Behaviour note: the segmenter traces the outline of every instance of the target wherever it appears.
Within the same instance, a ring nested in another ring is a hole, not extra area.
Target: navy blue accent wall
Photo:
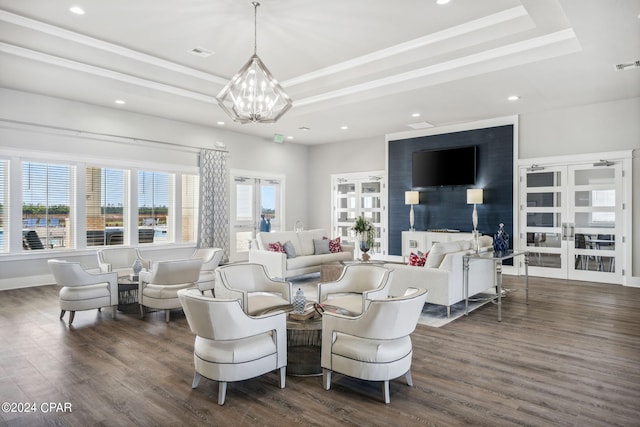
[[[451,148],[474,145],[477,147],[476,160],[476,184],[472,186],[445,186],[420,189],[420,205],[414,205],[415,222],[414,226],[417,231],[423,231],[437,229],[455,229],[466,232],[472,231],[472,214],[473,206],[466,203],[466,189],[471,188],[483,188],[484,203],[477,206],[479,222],[478,227],[479,233],[492,235],[497,231],[499,223],[505,223],[505,229],[510,236],[510,246],[513,247],[513,167],[514,163],[513,144],[513,125],[502,126],[399,140],[389,141],[389,162],[388,166],[389,180],[389,208],[388,213],[389,235],[389,255],[401,255],[401,232],[409,229],[409,206],[404,203],[405,191],[411,190],[412,152],[422,150]]]

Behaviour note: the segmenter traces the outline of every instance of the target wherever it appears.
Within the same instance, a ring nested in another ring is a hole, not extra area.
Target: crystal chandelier
[[[234,121],[244,123],[275,123],[292,105],[292,101],[258,56],[257,51],[257,7],[261,4],[253,1],[254,11],[254,53],[248,61],[219,93],[216,98],[221,107]]]

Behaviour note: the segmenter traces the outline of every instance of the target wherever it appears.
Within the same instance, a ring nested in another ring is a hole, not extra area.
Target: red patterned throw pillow
[[[329,239],[326,236],[322,238],[326,240],[328,239],[329,241],[329,250],[331,253],[342,252],[341,243],[341,238],[340,236],[334,239]]]
[[[274,243],[270,243],[268,244],[269,250],[270,251],[282,253],[286,253],[284,247],[281,242],[276,242]]]
[[[421,267],[425,265],[428,254],[429,253],[423,253],[419,251],[418,250],[418,254],[411,252],[409,259],[409,265],[412,266],[421,266]]]

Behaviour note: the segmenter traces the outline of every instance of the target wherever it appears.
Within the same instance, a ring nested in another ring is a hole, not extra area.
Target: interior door
[[[251,243],[258,231],[274,231],[279,230],[283,221],[282,216],[281,179],[261,176],[248,173],[232,173],[231,208],[230,217],[231,237],[230,262],[247,261]]]
[[[521,247],[527,247],[530,253],[529,262],[529,274],[537,276],[614,283],[622,283],[623,278],[620,263],[615,264],[622,256],[621,242],[624,219],[622,213],[622,164],[614,162],[600,162],[580,165],[532,167],[520,169]]]

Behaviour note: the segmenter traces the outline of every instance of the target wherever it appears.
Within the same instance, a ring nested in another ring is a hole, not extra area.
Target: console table
[[[494,263],[495,267],[495,282],[497,295],[493,298],[497,301],[498,311],[498,321],[501,321],[502,278],[502,265],[504,260],[512,259],[518,256],[524,256],[525,274],[525,295],[526,304],[528,304],[528,251],[518,251],[509,250],[497,252],[484,252],[473,254],[463,256],[463,289],[465,301],[465,315],[468,315],[468,300],[469,302],[468,288],[469,262],[473,260],[476,261],[489,261]]]
[[[425,253],[428,252],[435,243],[456,241],[459,240],[466,240],[474,238],[473,233],[469,233],[449,230],[451,231],[402,231],[402,253],[403,263],[409,257],[411,252],[421,251]]]

